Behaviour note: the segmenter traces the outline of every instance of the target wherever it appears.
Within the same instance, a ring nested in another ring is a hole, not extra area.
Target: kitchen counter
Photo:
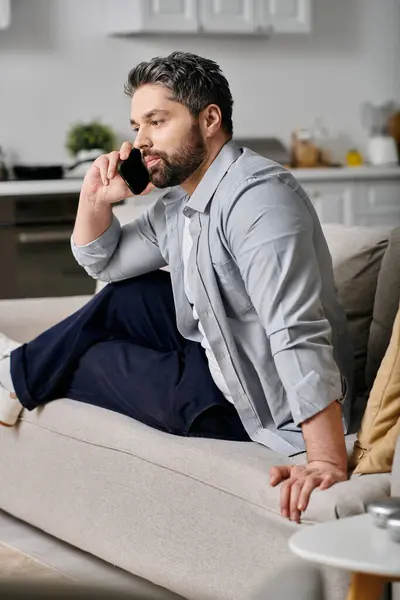
[[[292,173],[300,182],[305,181],[334,181],[363,180],[386,179],[400,179],[400,165],[395,166],[379,167],[369,166],[351,167],[316,168],[304,169],[291,169]]]
[[[54,195],[79,193],[82,185],[83,179],[66,179],[52,180],[22,181],[12,181],[0,182],[0,197],[44,195]]]
[[[382,167],[363,166],[349,168],[345,167],[333,168],[297,169],[292,169],[293,174],[300,182],[327,181],[371,180],[388,179],[400,179],[400,166],[386,167]],[[66,178],[58,180],[28,181],[14,181],[0,182],[0,197],[39,195],[55,195],[79,193],[82,185],[82,179],[70,179]]]

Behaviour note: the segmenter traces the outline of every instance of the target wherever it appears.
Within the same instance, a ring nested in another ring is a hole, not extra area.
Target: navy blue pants
[[[204,350],[199,343],[186,340],[178,331],[170,277],[165,271],[158,271],[139,277],[108,285],[77,312],[48,330],[31,342],[20,347],[11,354],[11,373],[16,393],[23,406],[29,410],[57,398],[66,397],[121,413],[155,428],[177,435],[188,435],[245,441],[249,438],[233,405],[227,401],[212,380]]]

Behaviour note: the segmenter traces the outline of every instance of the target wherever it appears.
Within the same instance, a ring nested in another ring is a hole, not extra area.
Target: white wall
[[[311,125],[315,117],[323,117],[333,136],[338,138],[343,150],[349,143],[362,145],[366,139],[360,123],[359,106],[364,99],[380,102],[393,98],[400,100],[400,0],[315,0],[314,33],[309,36],[283,36],[270,39],[178,37],[168,38],[147,37],[124,39],[107,37],[106,0],[12,0],[12,27],[0,33],[0,142],[14,160],[40,162],[65,160],[67,156],[64,147],[67,129],[73,122],[100,117],[124,137],[129,135],[129,100],[123,96],[123,85],[129,69],[139,61],[180,49],[202,54],[214,59],[221,65],[230,83],[235,101],[234,120],[237,136],[277,135],[287,144],[292,128]]]

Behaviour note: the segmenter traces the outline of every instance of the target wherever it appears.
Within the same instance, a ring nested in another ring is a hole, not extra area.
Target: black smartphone
[[[120,163],[118,167],[119,173],[134,195],[138,195],[142,193],[150,182],[149,174],[142,160],[140,150],[133,148],[128,158]]]

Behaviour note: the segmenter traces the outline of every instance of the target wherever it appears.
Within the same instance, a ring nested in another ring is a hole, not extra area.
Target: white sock
[[[11,363],[10,356],[4,356],[0,361],[0,382],[1,386],[11,393],[15,393],[14,387],[11,375],[11,371],[10,369]]]

